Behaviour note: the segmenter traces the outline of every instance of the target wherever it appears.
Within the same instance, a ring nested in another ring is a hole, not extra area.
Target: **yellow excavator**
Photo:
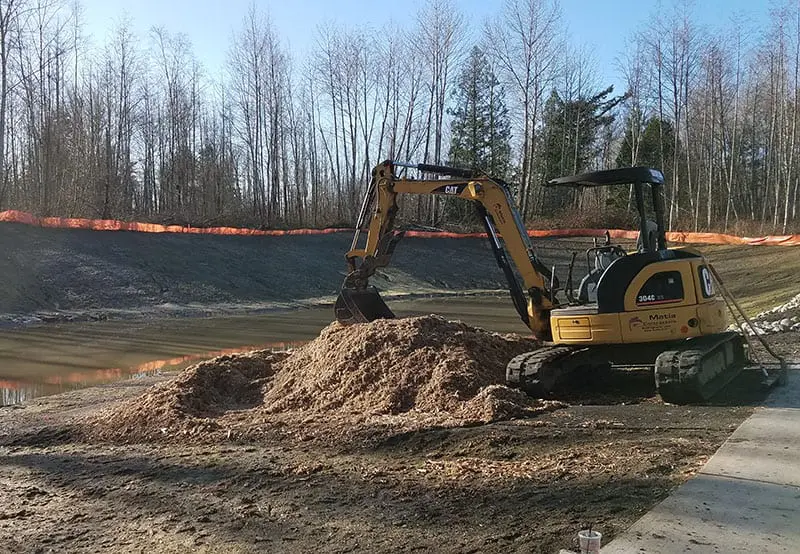
[[[657,390],[665,401],[684,404],[708,400],[748,365],[742,334],[728,330],[726,299],[716,293],[719,277],[702,254],[691,248],[668,248],[665,235],[663,190],[664,178],[659,170],[639,167],[601,171],[554,179],[547,186],[632,186],[641,225],[637,251],[629,252],[608,240],[586,251],[593,268],[581,281],[575,293],[572,276],[575,260],[574,254],[563,290],[555,274],[535,254],[506,182],[475,170],[433,165],[386,161],[376,166],[364,197],[350,250],[346,254],[348,272],[335,305],[336,320],[347,325],[395,316],[368,280],[378,269],[387,266],[403,231],[394,229],[398,194],[441,195],[473,202],[487,234],[495,257],[507,280],[511,298],[520,317],[542,343],[540,348],[513,358],[507,366],[506,382],[536,396],[547,396],[581,369],[590,371],[616,366],[653,366]],[[429,180],[395,176],[404,167],[443,177]],[[359,247],[363,227],[368,227],[365,244]]]

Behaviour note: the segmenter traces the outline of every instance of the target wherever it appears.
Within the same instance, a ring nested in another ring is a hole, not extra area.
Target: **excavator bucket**
[[[380,296],[376,288],[370,285],[364,290],[343,288],[338,297],[335,304],[335,315],[338,322],[345,324],[365,323],[379,319],[391,319],[396,317]]]

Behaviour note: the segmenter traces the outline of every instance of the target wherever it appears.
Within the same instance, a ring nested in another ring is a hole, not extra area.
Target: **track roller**
[[[747,361],[744,350],[742,338],[738,333],[729,332],[686,340],[679,348],[663,352],[656,358],[655,369],[655,379],[657,390],[664,401],[676,404],[683,404],[707,401],[724,387],[745,368]]]

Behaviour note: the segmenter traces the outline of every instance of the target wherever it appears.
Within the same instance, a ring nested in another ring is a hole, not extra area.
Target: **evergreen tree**
[[[505,102],[505,92],[496,77],[483,51],[476,45],[471,51],[453,91],[453,107],[447,112],[452,116],[451,127],[450,164],[457,166],[479,169],[494,177],[506,179],[510,170],[510,123]],[[448,201],[445,205],[446,217],[465,223],[474,223],[474,208],[464,201]]]
[[[634,137],[631,118],[627,120],[625,136],[616,159],[616,167],[642,166],[659,169],[666,175],[673,167],[674,131],[672,124],[667,120],[660,120],[656,117],[652,117],[645,122],[644,129],[640,130],[635,158],[633,155]],[[614,187],[607,192],[606,205],[607,210],[620,214],[624,212],[630,213],[634,210],[632,192],[628,187]]]
[[[545,104],[543,116],[543,127],[540,133],[540,145],[537,163],[542,182],[561,176],[580,173],[589,169],[599,155],[598,139],[601,130],[608,128],[613,122],[615,118],[613,110],[626,96],[612,96],[613,85],[591,96],[580,96],[576,99],[566,101],[554,90]],[[576,190],[568,188],[558,188],[551,191],[544,199],[542,207],[544,213],[552,213],[554,209],[570,203],[575,199]]]
[[[612,124],[615,118],[613,111],[625,96],[608,97],[613,93],[613,85],[592,96],[581,96],[574,100],[565,101],[554,90],[545,105],[543,117],[543,130],[540,134],[542,142],[540,165],[544,181],[560,176],[579,173],[588,169],[598,154],[598,138],[600,130]]]
[[[658,117],[651,117],[640,134],[634,165],[652,167],[665,171],[672,167],[674,143],[674,131],[671,123],[667,120],[659,121]],[[633,157],[632,152],[634,139],[630,120],[626,126],[625,137],[616,160],[617,167],[628,167],[632,165]]]

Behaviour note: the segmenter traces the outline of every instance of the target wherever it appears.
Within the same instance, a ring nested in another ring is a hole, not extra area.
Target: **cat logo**
[[[703,294],[706,298],[710,297],[714,295],[714,286],[712,278],[711,273],[707,267],[703,266],[700,271],[702,290]]]

